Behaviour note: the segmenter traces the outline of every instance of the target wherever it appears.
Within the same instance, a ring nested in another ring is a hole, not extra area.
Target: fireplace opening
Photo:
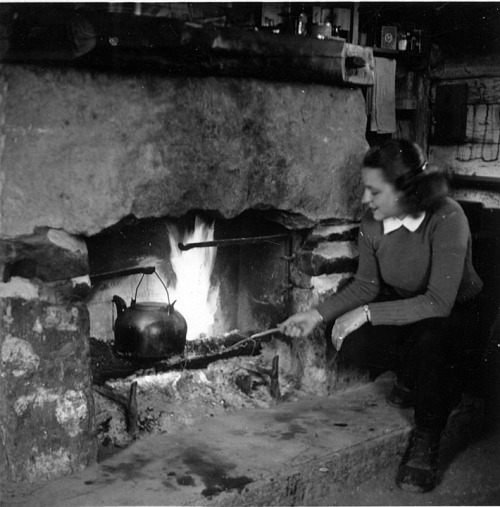
[[[291,235],[283,225],[265,219],[262,212],[248,211],[233,219],[215,218],[206,213],[191,213],[181,218],[155,218],[139,220],[131,218],[89,239],[88,246],[92,294],[88,302],[91,324],[91,336],[109,342],[114,341],[113,325],[117,311],[111,300],[117,295],[129,304],[133,300],[140,302],[173,302],[176,310],[183,315],[187,323],[187,342],[223,335],[233,330],[253,333],[273,327],[287,315],[290,290],[290,255]],[[155,274],[141,272],[139,268],[154,267]]]

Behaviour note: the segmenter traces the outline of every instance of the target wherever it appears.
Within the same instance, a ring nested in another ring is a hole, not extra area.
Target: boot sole
[[[414,493],[426,493],[431,491],[436,487],[434,486],[425,488],[417,486],[417,485],[396,482],[396,485],[402,490]]]

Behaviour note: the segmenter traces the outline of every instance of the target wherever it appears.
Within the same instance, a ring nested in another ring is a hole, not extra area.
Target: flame
[[[217,247],[203,247],[186,250],[179,250],[178,245],[179,232],[173,227],[169,227],[169,241],[171,249],[171,255],[170,259],[172,267],[176,275],[176,284],[169,288],[171,302],[176,301],[175,307],[185,318],[188,326],[187,335],[187,340],[198,339],[201,335],[210,333],[213,326],[217,306],[219,286],[211,286],[211,276],[215,262]],[[214,226],[205,224],[202,220],[196,217],[194,230],[186,233],[182,239],[183,243],[212,241],[214,237]]]

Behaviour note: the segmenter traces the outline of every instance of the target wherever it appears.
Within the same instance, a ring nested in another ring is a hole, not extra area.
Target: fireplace
[[[225,334],[234,329],[252,332],[272,327],[287,315],[291,286],[290,273],[291,267],[292,233],[282,225],[265,219],[265,213],[248,211],[232,219],[216,219],[206,214],[193,214],[179,218],[164,218],[127,221],[88,239],[90,276],[93,286],[93,294],[88,303],[91,316],[91,335],[110,342],[114,337],[110,322],[116,318],[116,310],[110,303],[114,294],[121,296],[129,303],[132,298],[141,301],[175,302],[175,307],[185,318],[188,325],[187,340],[191,341]],[[140,273],[125,276],[129,271],[142,266],[155,267],[155,275]]]
[[[87,71],[78,69],[8,64],[2,69],[2,118],[5,134],[1,144],[4,202],[1,225],[2,283],[2,359],[4,367],[3,424],[10,429],[3,445],[9,458],[1,473],[10,480],[38,480],[64,474],[85,466],[95,457],[98,447],[119,448],[147,431],[170,432],[196,418],[248,406],[268,406],[309,392],[324,393],[328,387],[324,337],[319,333],[307,341],[291,341],[275,332],[237,346],[237,342],[273,328],[289,314],[316,303],[350,277],[356,263],[356,229],[359,216],[359,162],[366,149],[364,100],[360,89],[311,83],[274,82],[251,78],[171,76]],[[184,354],[152,362],[117,356],[113,348],[113,324],[117,315],[111,298],[117,294],[129,305],[137,290],[137,301],[164,302],[165,291],[156,273],[166,285],[171,298],[188,323],[189,335]],[[213,266],[204,273],[212,322],[194,326],[201,311],[190,295],[176,294],[180,268],[173,260],[177,254],[194,254],[194,264],[187,264],[191,276],[199,263]],[[121,276],[122,271],[153,266],[156,274]]]

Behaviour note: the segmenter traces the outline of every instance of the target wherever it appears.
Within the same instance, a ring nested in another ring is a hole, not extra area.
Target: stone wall
[[[94,407],[91,385],[88,333],[88,314],[84,304],[61,305],[41,300],[38,287],[26,281],[13,279],[9,284],[2,284],[2,293],[0,299],[0,337],[1,365],[0,400],[0,482],[21,481],[35,482],[67,474],[85,467],[96,458],[97,442],[95,434]]]

